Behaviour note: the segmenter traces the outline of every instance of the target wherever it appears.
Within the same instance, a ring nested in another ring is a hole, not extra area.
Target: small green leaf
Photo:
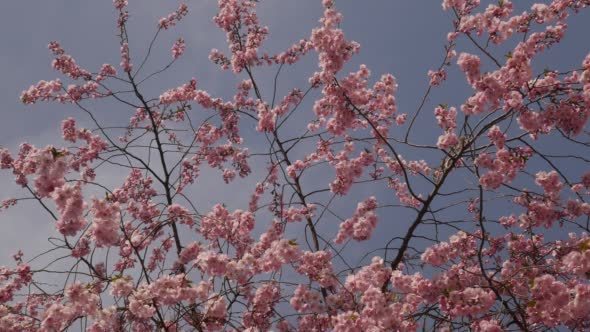
[[[51,152],[54,159],[65,156],[65,152],[57,150],[55,147],[52,147]]]
[[[590,240],[588,240],[581,242],[578,246],[580,251],[584,252],[590,249]]]

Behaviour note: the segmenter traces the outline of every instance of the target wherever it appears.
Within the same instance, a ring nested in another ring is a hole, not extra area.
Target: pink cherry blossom
[[[218,72],[208,70],[203,58],[177,61],[189,48],[202,55],[198,39],[167,35],[190,14],[184,2],[170,13],[156,14],[157,26],[151,39],[137,39],[137,31],[144,31],[142,13],[126,0],[113,0],[116,53],[123,75],[100,59],[87,69],[57,41],[48,45],[56,77],[32,83],[20,96],[24,105],[50,101],[78,112],[65,118],[56,132],[59,142],[0,146],[0,169],[16,184],[0,202],[0,210],[6,218],[36,216],[23,225],[56,227],[41,252],[29,252],[25,236],[7,266],[0,266],[0,331],[58,331],[81,328],[91,331],[367,331],[466,330],[496,332],[507,330],[587,330],[590,311],[590,238],[587,221],[590,216],[590,178],[587,137],[590,114],[590,55],[580,47],[580,23],[590,3],[580,0],[554,0],[526,5],[512,1],[441,0],[449,23],[441,43],[424,43],[441,62],[403,68],[364,65],[368,53],[361,52],[357,23],[346,18],[338,1],[321,0],[319,13],[302,11],[297,29],[281,29],[285,5],[249,0],[216,1],[212,20],[191,9],[192,21],[218,28],[226,40],[212,40],[209,58]],[[414,70],[423,91],[409,91],[406,71]],[[390,31],[374,30],[372,37],[379,44]],[[395,54],[381,54],[400,58],[411,48],[398,47]],[[156,54],[172,55],[167,63],[159,64]],[[412,14],[416,23],[425,17],[422,12]],[[181,83],[165,87],[171,77]],[[411,25],[394,33],[409,33]]]

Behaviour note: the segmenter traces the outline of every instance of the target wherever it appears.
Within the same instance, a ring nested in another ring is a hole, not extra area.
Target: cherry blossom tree
[[[145,54],[133,54],[130,15],[127,0],[114,0],[121,63],[86,70],[57,42],[49,43],[53,67],[62,77],[36,83],[21,94],[22,103],[55,102],[74,107],[93,127],[81,128],[79,119],[65,118],[60,126],[64,142],[43,146],[22,143],[18,152],[0,148],[0,168],[13,175],[24,196],[5,199],[3,209],[32,200],[55,225],[56,234],[48,234],[50,247],[40,254],[16,252],[13,266],[0,267],[0,331],[56,331],[82,329],[92,331],[411,331],[418,330],[529,331],[563,329],[590,330],[590,142],[587,124],[590,113],[590,56],[585,45],[571,51],[579,55],[579,63],[567,68],[539,69],[535,59],[554,50],[568,32],[568,20],[590,6],[589,0],[550,0],[518,13],[509,0],[486,4],[476,0],[443,0],[442,9],[454,16],[439,66],[423,73],[426,90],[417,110],[397,110],[397,79],[390,73],[372,74],[367,64],[347,71],[362,46],[348,38],[340,24],[343,19],[334,0],[323,0],[317,27],[280,53],[264,49],[269,31],[255,11],[265,3],[251,0],[219,0],[213,23],[227,35],[227,50],[211,50],[209,60],[236,79],[233,97],[218,97],[206,90],[207,83],[187,76],[179,87],[162,87],[155,97],[144,89],[183,57],[187,44],[180,36],[170,47],[170,63],[149,70],[148,60],[160,37],[191,16],[186,3],[154,24],[157,31]],[[248,192],[250,202],[238,208],[223,201],[205,209],[190,193],[209,190],[201,181],[214,175],[228,186],[252,177],[252,185],[236,190]],[[446,86],[452,70],[459,69],[471,92],[461,102],[431,101],[431,92]],[[316,60],[316,69],[304,86],[291,86],[283,96],[277,87],[283,69],[298,66],[303,59]],[[113,100],[130,114],[129,121],[112,127],[101,123],[89,106],[101,99]],[[98,180],[107,168],[123,177],[115,187]],[[436,132],[437,140],[424,139],[424,130]],[[50,264],[39,264],[41,257],[50,257]],[[558,146],[557,152],[546,152],[549,146]],[[339,210],[339,201],[352,208]]]

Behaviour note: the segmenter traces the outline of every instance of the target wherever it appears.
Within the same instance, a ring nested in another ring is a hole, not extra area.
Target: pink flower
[[[69,82],[58,79],[37,82],[20,94],[24,104],[46,101],[68,103],[93,114],[92,99],[110,97],[128,107],[130,119],[121,125],[102,123],[109,115],[90,114],[98,128],[79,128],[73,118],[63,119],[60,132],[68,147],[23,145],[13,154],[0,147],[0,168],[13,176],[26,195],[12,194],[0,204],[0,210],[28,201],[41,203],[60,234],[49,242],[65,252],[47,266],[29,267],[20,251],[14,257],[15,267],[0,267],[0,331],[54,331],[83,326],[91,332],[130,330],[278,331],[413,331],[425,328],[498,332],[507,329],[585,329],[590,315],[590,235],[581,232],[590,214],[590,176],[581,153],[590,114],[590,53],[574,69],[556,67],[539,72],[539,55],[561,42],[573,16],[590,8],[587,0],[551,0],[519,13],[511,0],[484,4],[479,0],[442,0],[442,7],[454,16],[440,68],[428,71],[430,88],[444,84],[453,58],[472,92],[456,107],[439,104],[429,118],[440,130],[430,133],[424,113],[412,115],[411,129],[394,131],[409,119],[398,110],[398,81],[388,72],[375,76],[367,65],[350,63],[361,47],[345,35],[348,28],[334,0],[323,0],[320,23],[306,37],[285,43],[273,54],[263,44],[270,35],[255,0],[219,0],[213,22],[226,37],[227,48],[211,50],[209,59],[237,79],[234,89],[218,97],[193,78],[170,88],[157,88],[159,68],[134,75],[128,40],[132,40],[127,0],[114,0],[123,77],[108,63],[87,71],[57,42],[49,43],[53,68]],[[158,34],[177,25],[189,9],[184,3],[158,21]],[[398,216],[408,222],[391,234],[376,235],[378,217]],[[294,65],[315,51],[317,67],[308,75]],[[195,191],[232,190],[232,185],[240,189],[215,202],[215,195],[193,198]],[[39,282],[46,274],[59,275],[68,276],[58,290]],[[366,192],[377,192],[383,199],[367,194],[344,219],[340,209]],[[186,51],[185,40],[178,38],[169,50],[174,62]],[[553,138],[560,138],[556,153],[541,154]],[[437,94],[428,93],[419,109],[436,102]],[[330,220],[341,220],[332,240],[342,248],[334,248],[329,234],[336,226]],[[385,243],[343,244],[385,237]],[[122,168],[129,173],[119,186],[115,184]],[[232,206],[246,198],[247,211]],[[306,76],[308,86],[299,84],[298,73]],[[550,168],[538,172],[536,159]],[[63,260],[71,270],[59,271]]]
[[[548,196],[553,199],[557,198],[564,184],[561,183],[559,174],[556,171],[546,172],[541,171],[536,174],[536,184],[542,187]]]
[[[301,251],[296,242],[290,240],[278,239],[273,241],[268,246],[265,242],[263,247],[269,246],[260,256],[258,264],[259,264],[261,270],[267,272],[280,270],[285,263],[293,263],[299,261],[301,255]],[[262,249],[261,247],[256,249]],[[271,240],[269,239],[264,242]]]
[[[179,222],[186,225],[191,226],[195,223],[189,210],[176,203],[173,203],[167,207],[167,208],[171,222]]]
[[[72,186],[65,184],[63,186],[56,189],[52,196],[57,206],[58,211],[61,213],[56,225],[59,232],[64,235],[69,236],[75,236],[87,223],[83,215],[86,203],[85,205],[81,191],[81,187],[79,184]]]
[[[197,298],[198,290],[190,285],[184,274],[179,274],[174,276],[163,276],[154,281],[149,287],[151,295],[160,303],[164,305],[173,305],[178,304],[183,301],[194,302]]]
[[[336,279],[332,270],[332,265],[330,261],[332,256],[329,252],[325,251],[310,252],[306,250],[301,257],[297,270],[300,273],[308,276],[312,280],[317,281],[323,287],[334,286]]]
[[[226,208],[220,204],[213,206],[213,211],[202,218],[201,223],[200,232],[206,239],[213,240],[218,238],[222,238],[228,240],[230,244],[234,245],[241,253],[252,240],[250,234],[255,224],[255,220],[253,214],[247,211],[237,210],[230,214]]]
[[[79,67],[73,58],[69,55],[65,53],[65,51],[57,41],[53,41],[49,43],[48,47],[51,51],[56,57],[52,63],[53,68],[59,71],[75,80],[81,78],[86,80],[90,80],[92,76],[88,71]]]
[[[347,41],[344,37],[343,31],[337,27],[342,19],[342,15],[334,9],[331,2],[328,2],[323,4],[325,5],[324,15],[320,21],[322,26],[313,30],[310,40],[319,55],[320,66],[321,70],[318,74],[322,81],[326,83],[330,82],[333,75],[340,71],[345,63],[349,60],[354,53],[358,52],[359,48],[359,43]]]
[[[62,121],[62,134],[64,139],[73,143],[75,143],[77,138],[76,125],[75,120],[71,117],[67,119]]]
[[[122,297],[127,296],[132,293],[135,287],[133,280],[130,276],[121,276],[113,281],[111,285],[112,285],[111,292],[112,295],[118,297]]]
[[[500,332],[504,331],[501,324],[497,321],[492,319],[490,320],[483,320],[476,322],[473,323],[472,326],[473,329],[478,332]]]
[[[119,226],[121,222],[120,208],[118,203],[111,203],[104,200],[100,200],[94,199],[91,210],[94,217],[91,232],[97,246],[98,247],[109,246],[117,244],[120,238],[119,231]]]
[[[251,309],[244,314],[244,326],[255,328],[262,330],[266,330],[272,325],[270,320],[275,314],[273,309],[280,298],[280,291],[278,286],[272,283],[268,283],[258,288],[251,302]]]
[[[374,157],[369,153],[363,150],[357,158],[349,159],[348,156],[349,151],[344,151],[330,162],[334,167],[336,171],[336,179],[330,183],[330,188],[332,192],[341,195],[345,195],[350,189],[354,180],[358,178],[362,175],[364,168],[370,166],[374,161]]]
[[[264,103],[260,101],[257,103],[258,117],[259,118],[258,123],[257,130],[262,132],[266,131],[271,132],[275,129],[276,115],[274,111],[269,109],[269,106]]]
[[[444,105],[440,105],[434,109],[434,113],[437,120],[438,124],[441,128],[445,130],[454,129],[457,127],[456,120],[457,113],[456,108],[452,107],[448,107]]]
[[[496,124],[489,129],[487,137],[494,143],[498,149],[500,149],[504,148],[506,137],[505,135]]]
[[[443,297],[441,300],[441,308],[455,318],[457,316],[474,315],[484,313],[496,302],[496,295],[490,290],[485,290],[481,288],[475,288],[469,287],[461,291],[451,291],[448,297]]]
[[[321,294],[317,292],[310,290],[309,288],[302,285],[298,285],[293,295],[290,300],[291,305],[297,312],[302,313],[318,313],[323,311],[323,306],[321,302]]]
[[[440,149],[448,149],[453,147],[459,143],[459,140],[455,133],[451,131],[449,131],[444,134],[440,136],[439,136],[438,140],[437,145]]]
[[[182,18],[188,14],[188,7],[186,4],[182,3],[177,10],[164,17],[160,19],[158,24],[160,29],[167,29],[176,25]]]
[[[121,46],[120,52],[121,54],[121,61],[120,65],[123,69],[125,72],[130,73],[133,67],[133,65],[131,62],[128,43],[124,42]]]
[[[432,86],[439,86],[442,82],[446,80],[447,76],[446,70],[442,69],[441,70],[435,71],[430,70],[428,71],[428,75],[430,79],[429,84]]]
[[[126,0],[113,0],[113,3],[116,9],[121,10],[122,10],[128,5],[128,1]]]
[[[155,314],[156,310],[152,304],[153,295],[151,293],[149,289],[146,285],[142,285],[132,293],[129,297],[129,311],[135,316],[139,318],[150,318]]]
[[[185,42],[183,38],[179,38],[174,44],[171,50],[173,58],[176,59],[178,59],[184,52],[186,48],[186,46]]]
[[[466,73],[467,79],[470,84],[474,85],[480,78],[480,60],[478,56],[465,53],[461,53],[457,59],[457,63],[462,71]]]
[[[229,68],[230,63],[234,73],[239,73],[247,66],[263,64],[258,55],[258,50],[268,34],[268,28],[260,25],[255,9],[256,3],[248,1],[222,0],[219,3],[219,11],[214,18],[214,22],[226,33],[229,46],[232,55],[230,60],[216,50],[212,51],[210,59],[219,64],[225,69]],[[245,38],[240,35],[241,32],[235,27],[242,27],[245,31]],[[244,42],[240,41],[244,38]]]
[[[224,297],[216,297],[216,298],[209,300],[205,312],[206,322],[205,324],[208,330],[218,330],[225,318],[227,314],[227,304]]]
[[[225,274],[227,270],[227,265],[230,259],[224,254],[218,254],[211,251],[204,251],[199,253],[197,257],[197,263],[199,267],[203,272],[208,274],[212,276],[221,276]]]
[[[193,78],[190,82],[179,87],[174,89],[169,90],[165,92],[159,97],[160,103],[165,105],[170,104],[189,101],[195,99],[197,94],[196,93],[197,81]]]
[[[188,245],[182,250],[180,254],[179,259],[182,264],[186,264],[193,260],[197,259],[199,254],[201,250],[200,245],[196,242],[192,242],[192,243]]]
[[[422,261],[435,266],[439,266],[444,264],[448,261],[456,258],[460,256],[467,255],[475,249],[475,238],[462,231],[450,237],[449,242],[442,242],[427,248],[421,257]]]
[[[353,216],[340,224],[340,229],[334,241],[339,244],[342,244],[349,237],[359,241],[361,241],[369,239],[377,223],[377,217],[374,211],[377,207],[377,203],[376,198],[372,196],[363,202],[359,203]]]

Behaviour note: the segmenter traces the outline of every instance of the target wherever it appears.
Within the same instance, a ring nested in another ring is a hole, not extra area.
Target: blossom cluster
[[[422,105],[411,115],[398,111],[398,82],[391,73],[374,76],[367,65],[350,66],[361,45],[346,38],[344,19],[333,0],[323,0],[318,26],[276,54],[263,50],[270,29],[262,24],[256,0],[219,0],[213,22],[227,37],[228,53],[212,49],[210,59],[237,80],[229,96],[206,90],[207,80],[193,78],[151,97],[142,83],[162,73],[133,72],[127,1],[115,0],[123,79],[109,63],[94,72],[84,69],[56,42],[49,43],[54,69],[73,85],[58,80],[40,81],[21,94],[23,104],[56,100],[92,113],[81,101],[110,97],[131,108],[127,125],[110,127],[92,115],[94,129],[81,128],[74,118],[63,119],[60,132],[67,146],[22,144],[16,153],[0,147],[0,165],[29,196],[8,198],[0,203],[0,211],[37,201],[52,220],[56,233],[49,236],[53,249],[28,261],[21,250],[14,254],[15,267],[0,267],[0,331],[58,331],[83,326],[91,332],[118,331],[413,331],[421,329],[486,331],[572,329],[590,329],[590,229],[590,177],[586,138],[590,107],[590,54],[572,70],[550,69],[539,72],[535,61],[560,43],[569,29],[568,19],[590,6],[588,0],[552,0],[519,14],[510,0],[483,5],[481,0],[442,0],[442,8],[455,14],[442,66],[428,72]],[[313,52],[317,66],[307,79],[308,87],[284,86],[279,73],[284,66],[295,66]],[[452,81],[455,66],[469,91],[462,101],[430,102]],[[185,3],[157,22],[158,32],[174,28],[189,12]],[[272,100],[267,85],[257,80],[261,65],[276,70]],[[176,61],[188,47],[181,37],[167,51]],[[48,265],[34,266],[38,259],[55,252],[61,255]],[[208,193],[228,188],[227,201],[218,202]],[[46,282],[47,275],[65,277],[57,286]],[[65,260],[74,262],[68,271],[54,271]],[[381,220],[392,220],[383,231],[376,231]],[[348,204],[347,216],[338,209]],[[205,194],[195,201],[195,190]],[[116,169],[110,177],[104,168]],[[503,59],[495,55],[509,50]]]

